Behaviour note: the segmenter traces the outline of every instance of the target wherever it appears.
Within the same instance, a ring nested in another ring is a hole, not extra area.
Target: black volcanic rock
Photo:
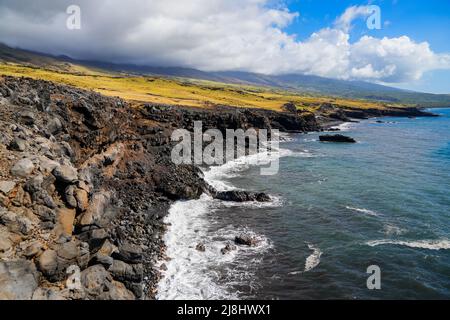
[[[214,197],[217,199],[224,201],[237,202],[250,202],[254,201],[259,202],[270,202],[271,200],[270,196],[264,193],[256,193],[244,191],[222,191],[224,192],[219,192],[215,193]]]
[[[350,137],[344,136],[345,135],[341,135],[337,134],[339,135],[324,135],[319,137],[320,141],[323,142],[328,142],[347,143],[356,143],[356,140]]]

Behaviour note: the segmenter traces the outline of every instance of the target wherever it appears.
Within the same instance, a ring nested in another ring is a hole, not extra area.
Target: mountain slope
[[[361,81],[349,81],[325,78],[316,76],[294,74],[273,76],[254,73],[229,71],[223,72],[208,72],[187,68],[142,66],[127,64],[115,64],[104,62],[75,60],[65,56],[56,57],[24,50],[11,48],[0,44],[0,62],[6,62],[38,67],[57,71],[86,74],[128,74],[158,76],[193,79],[211,81],[232,84],[271,87],[295,92],[352,99],[361,99],[380,102],[406,104],[411,104],[429,107],[450,106],[450,95],[442,95],[414,92]]]

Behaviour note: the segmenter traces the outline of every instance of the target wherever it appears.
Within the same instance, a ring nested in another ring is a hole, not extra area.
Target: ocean
[[[357,139],[357,144],[322,143],[318,141],[319,133],[293,134],[279,145],[280,172],[273,176],[262,176],[252,157],[242,158],[226,165],[205,170],[205,179],[220,190],[241,189],[269,193],[274,201],[268,203],[227,203],[212,199],[205,194],[201,199],[174,203],[166,220],[170,227],[165,237],[169,261],[163,261],[167,268],[158,288],[158,299],[450,299],[450,109],[433,109],[442,116],[435,118],[390,118],[374,119],[340,125],[343,133]],[[257,247],[241,247],[224,255],[219,251],[241,233],[249,233],[260,239]],[[367,285],[367,267],[377,265],[381,273],[381,290],[368,290]],[[205,243],[205,253],[195,249],[198,243]]]

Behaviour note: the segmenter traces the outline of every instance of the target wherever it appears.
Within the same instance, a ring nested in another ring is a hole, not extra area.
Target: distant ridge
[[[240,84],[280,88],[297,92],[345,98],[361,99],[393,103],[401,103],[412,104],[424,107],[450,107],[450,94],[438,94],[422,93],[394,88],[362,81],[352,81],[333,79],[316,76],[296,74],[276,75],[267,75],[240,71],[206,72],[190,68],[176,67],[166,67],[144,66],[129,64],[117,64],[105,62],[76,60],[66,56],[55,56],[19,49],[15,49],[0,43],[0,62],[9,62],[56,69],[67,71],[70,65],[79,65],[98,69],[110,72],[117,72],[140,75],[187,78],[233,84]]]

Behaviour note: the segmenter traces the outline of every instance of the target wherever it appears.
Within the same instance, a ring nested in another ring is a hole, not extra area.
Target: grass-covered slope
[[[170,78],[135,76],[113,75],[96,71],[91,73],[88,69],[79,69],[75,66],[71,66],[67,72],[8,63],[0,64],[0,75],[21,76],[52,81],[98,92],[108,96],[116,96],[132,101],[200,107],[209,107],[215,105],[225,105],[238,107],[259,108],[274,110],[280,110],[286,103],[291,102],[295,103],[299,109],[313,110],[325,103],[330,103],[340,106],[359,108],[383,108],[385,104],[352,99],[333,98],[309,95],[304,95],[286,91],[261,87],[231,85],[208,81],[174,79]]]

